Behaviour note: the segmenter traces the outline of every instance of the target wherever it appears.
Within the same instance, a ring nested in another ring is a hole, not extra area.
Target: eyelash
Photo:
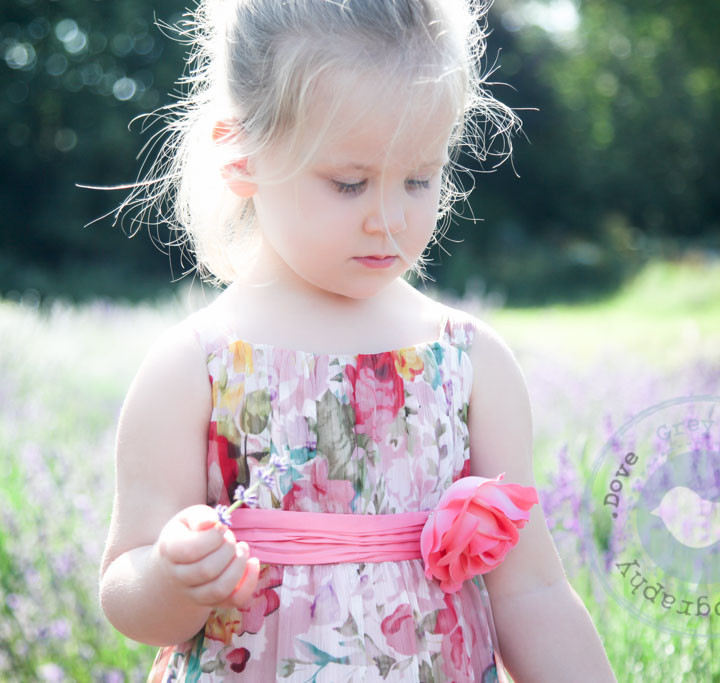
[[[357,194],[363,189],[367,182],[366,180],[356,183],[344,183],[340,181],[332,180],[333,184],[337,187],[338,191],[343,194]],[[414,186],[414,189],[420,188],[423,189],[429,189],[431,180],[409,180],[408,183]]]

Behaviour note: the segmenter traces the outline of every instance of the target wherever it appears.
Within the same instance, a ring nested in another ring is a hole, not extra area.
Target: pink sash
[[[536,488],[502,481],[505,472],[492,479],[474,476],[460,477],[444,491],[434,510],[388,514],[354,514],[292,511],[257,508],[239,508],[219,511],[239,541],[246,541],[252,554],[262,562],[283,565],[311,565],[350,562],[381,562],[414,559],[423,559],[426,578],[436,578],[444,592],[457,592],[465,580],[490,571],[501,563],[507,553],[518,542],[520,529],[528,522],[530,508],[539,502]]]
[[[421,558],[420,535],[431,511],[422,511],[392,514],[341,514],[293,511],[273,509],[241,508],[230,513],[231,528],[237,539],[245,541],[250,549],[250,554],[265,563],[285,565],[310,565],[349,562],[382,562]]]

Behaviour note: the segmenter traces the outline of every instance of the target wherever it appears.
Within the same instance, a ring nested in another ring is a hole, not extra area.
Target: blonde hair
[[[491,0],[213,0],[201,0],[176,30],[190,46],[186,73],[178,83],[188,86],[179,101],[144,116],[155,116],[165,124],[156,135],[168,134],[166,141],[143,181],[127,186],[134,188],[115,213],[132,206],[139,208],[135,221],[142,225],[144,216],[152,211],[178,235],[168,246],[187,246],[194,252],[199,276],[217,285],[237,279],[256,255],[260,245],[252,198],[241,198],[231,192],[221,175],[223,165],[281,144],[296,173],[308,164],[353,78],[333,80],[332,99],[322,130],[307,130],[305,125],[317,88],[331,76],[360,76],[377,70],[387,75],[384,87],[397,89],[398,79],[409,86],[428,84],[443,90],[433,103],[450,102],[456,113],[456,124],[451,137],[451,162],[444,168],[438,219],[446,218],[454,202],[470,193],[459,190],[450,173],[460,168],[457,159],[461,144],[482,163],[491,155],[501,158],[496,167],[512,154],[512,134],[522,126],[514,111],[494,98],[484,86],[491,72],[483,75],[479,67],[486,48],[487,15]],[[212,141],[213,125],[219,120],[236,121],[223,145]],[[425,254],[410,269],[422,278]],[[386,225],[391,242],[399,249]]]

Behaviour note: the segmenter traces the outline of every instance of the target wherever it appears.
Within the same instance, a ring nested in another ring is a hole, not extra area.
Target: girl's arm
[[[529,521],[520,532],[518,544],[509,552],[501,565],[483,576],[489,594],[499,642],[500,655],[515,683],[612,682],[616,680],[595,627],[586,608],[568,581],[550,534],[540,504],[532,508]],[[472,475],[490,477],[506,472],[504,481],[535,487],[532,463],[532,421],[530,401],[522,372],[512,352],[496,332],[476,319],[474,340],[469,352],[473,367],[473,383],[468,414]]]
[[[207,505],[206,455],[208,426],[211,408],[211,391],[203,352],[189,328],[181,323],[164,334],[148,353],[129,390],[120,415],[116,448],[116,487],[111,524],[102,561],[100,581],[100,601],[108,620],[121,632],[135,640],[155,646],[172,645],[186,641],[202,628],[213,606],[223,603],[241,605],[250,596],[257,576],[256,561],[247,563],[247,544],[236,544],[231,532],[217,522],[217,515]]]

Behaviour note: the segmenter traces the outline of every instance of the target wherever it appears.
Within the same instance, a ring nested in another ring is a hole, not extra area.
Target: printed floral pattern
[[[286,455],[291,465],[271,487],[258,487],[259,507],[329,513],[383,514],[433,509],[451,483],[469,474],[468,406],[473,371],[468,354],[474,328],[467,318],[448,319],[438,340],[378,354],[330,355],[284,349],[267,344],[250,344],[217,325],[211,305],[194,314],[189,321],[206,351],[213,406],[208,435],[208,505],[229,504],[238,485],[250,486],[273,454]],[[445,594],[436,580],[425,577],[422,559],[393,562],[298,566],[262,565],[257,591],[245,609],[214,609],[203,630],[187,643],[159,650],[148,680],[153,682],[238,680],[303,682],[344,681],[497,681],[496,640],[486,588],[480,576],[465,582],[457,593]]]

